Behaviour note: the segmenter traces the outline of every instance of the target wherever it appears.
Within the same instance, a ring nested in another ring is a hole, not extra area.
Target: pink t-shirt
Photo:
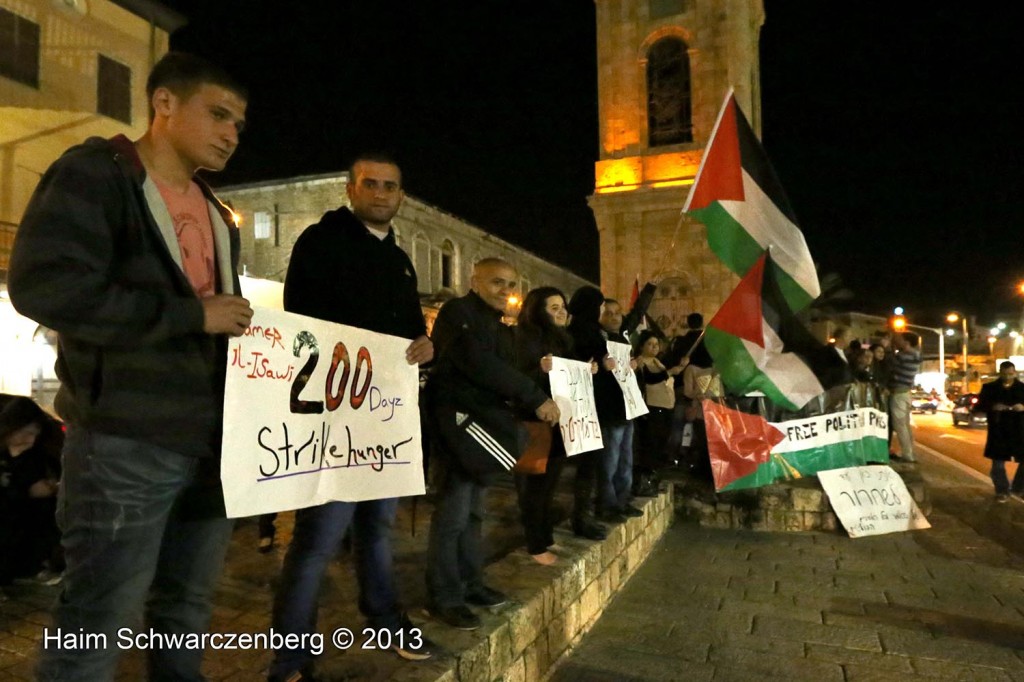
[[[212,226],[209,216],[207,202],[200,188],[195,182],[191,182],[186,194],[180,194],[171,188],[164,185],[154,178],[172,219],[179,246],[184,273],[198,296],[203,297],[214,295],[217,289],[216,276],[215,251]]]

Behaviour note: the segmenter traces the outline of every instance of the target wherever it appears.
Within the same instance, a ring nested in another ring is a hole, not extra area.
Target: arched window
[[[421,293],[433,293],[431,265],[431,246],[429,240],[422,234],[417,234],[413,240],[413,262],[416,272],[418,280],[418,288]]]
[[[692,133],[691,86],[689,57],[686,44],[678,38],[668,37],[659,40],[652,45],[647,55],[646,74],[648,98],[648,143],[650,147],[692,142]]]
[[[441,244],[440,255],[441,260],[440,275],[440,286],[444,288],[455,289],[458,287],[458,271],[456,261],[456,251],[453,244],[450,240],[446,240]]]

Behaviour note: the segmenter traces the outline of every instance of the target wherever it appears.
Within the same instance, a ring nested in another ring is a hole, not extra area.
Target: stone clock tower
[[[588,199],[599,230],[602,288],[606,295],[628,302],[634,278],[659,284],[650,314],[668,335],[684,332],[686,315],[697,310],[710,319],[738,281],[709,250],[703,224],[679,216],[723,100],[730,86],[756,132],[760,134],[759,35],[764,19],[763,0],[595,0],[597,23],[600,156],[595,169],[595,193]]]

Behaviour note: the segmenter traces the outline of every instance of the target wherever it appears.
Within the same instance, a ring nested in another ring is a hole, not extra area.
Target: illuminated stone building
[[[170,33],[185,22],[183,18],[158,3],[147,0],[0,0],[0,275],[5,272],[16,228],[42,173],[66,149],[92,136],[110,137],[122,133],[134,139],[144,134],[149,116],[144,84],[153,64],[168,51]]]
[[[764,16],[762,0],[596,0],[600,150],[595,172],[595,193],[589,199],[599,231],[602,288],[608,296],[627,301],[635,278],[659,284],[651,315],[668,334],[682,333],[689,312],[714,313],[738,281],[708,249],[703,224],[679,216],[728,88],[734,88],[738,102],[759,134],[760,130],[759,35]]]
[[[579,287],[589,282],[562,268],[407,194],[394,222],[399,246],[405,250],[415,266],[425,313],[430,324],[443,300],[468,292],[473,265],[482,258],[496,256],[515,264],[520,274],[520,297],[532,287],[544,285],[557,286],[569,296]],[[274,180],[217,189],[218,196],[229,203],[240,218],[242,252],[240,261],[246,275],[283,282],[292,249],[297,238],[307,226],[318,221],[326,211],[348,204],[346,193],[347,171],[329,174]]]

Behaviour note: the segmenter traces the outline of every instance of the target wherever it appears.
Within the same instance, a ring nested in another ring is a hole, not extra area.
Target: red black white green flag
[[[779,406],[795,411],[829,388],[844,381],[845,361],[834,349],[815,339],[790,310],[776,277],[777,269],[772,266],[772,254],[764,250],[741,280],[736,288],[707,325],[704,341],[725,386],[731,394],[743,395],[759,391]]]
[[[888,431],[886,414],[871,407],[775,423],[768,422],[762,416],[743,413],[710,400],[704,400],[703,405],[709,453],[716,492],[758,487],[782,480],[796,479],[823,471],[867,464],[871,462],[888,462]]]
[[[791,310],[799,311],[820,295],[820,286],[810,253],[782,187],[760,143],[730,90],[723,105],[683,211],[701,221],[706,227],[709,246],[731,271],[742,276],[751,268],[766,248],[772,248],[780,286]]]

